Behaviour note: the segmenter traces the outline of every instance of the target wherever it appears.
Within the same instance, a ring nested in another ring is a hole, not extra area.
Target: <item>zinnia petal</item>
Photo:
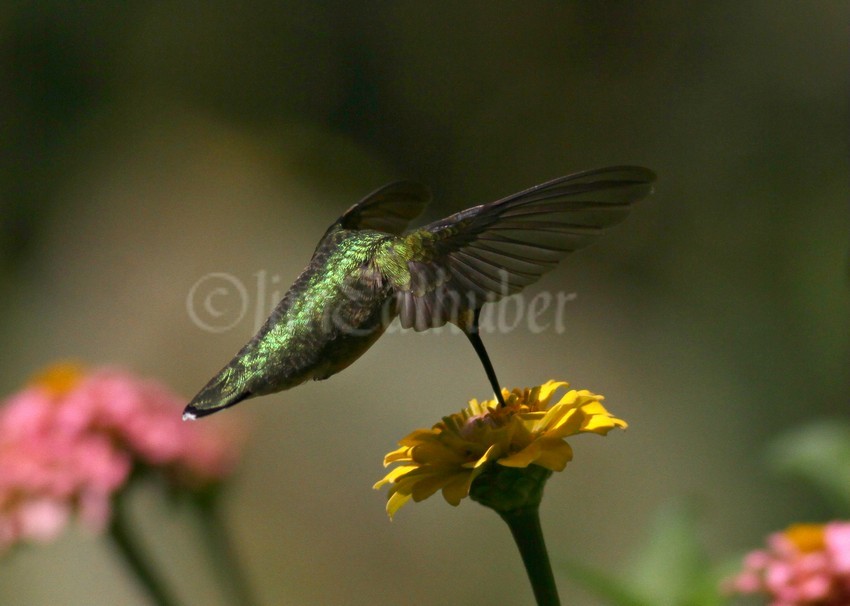
[[[389,496],[386,507],[386,510],[390,518],[392,519],[397,511],[406,503],[411,499],[411,495],[407,494],[406,495],[399,492],[395,492]]]
[[[562,387],[566,388],[569,387],[569,383],[565,381],[561,381],[549,380],[539,388],[538,401],[547,404],[553,393]]]
[[[470,486],[474,478],[477,474],[470,472],[465,475],[459,474],[455,474],[446,484],[442,490],[443,497],[448,503],[454,506],[458,506],[463,498],[467,496],[469,492]]]

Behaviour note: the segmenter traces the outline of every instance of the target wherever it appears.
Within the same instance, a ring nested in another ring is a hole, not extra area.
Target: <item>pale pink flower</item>
[[[90,528],[102,529],[110,519],[112,498],[130,480],[132,469],[160,471],[172,482],[187,489],[195,489],[224,479],[234,468],[239,451],[239,440],[232,430],[212,423],[188,424],[181,421],[184,399],[156,381],[141,379],[127,372],[114,369],[98,369],[88,372],[78,367],[65,364],[51,368],[18,393],[11,395],[0,407],[0,551],[19,541],[53,539],[76,513]]]
[[[726,587],[731,593],[750,594],[760,594],[770,598],[770,606],[847,606],[850,602],[850,522],[835,521],[827,524],[798,524],[769,536],[766,549],[757,550],[747,555],[744,561],[743,571],[727,582]]]
[[[28,501],[17,509],[17,519],[18,531],[23,539],[40,542],[48,542],[54,539],[63,529],[70,515],[70,505],[66,502],[48,498],[41,498]]]

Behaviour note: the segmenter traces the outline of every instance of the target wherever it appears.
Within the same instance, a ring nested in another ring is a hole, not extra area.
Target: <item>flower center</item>
[[[496,421],[488,411],[478,415],[471,416],[465,420],[459,431],[461,437],[468,440],[474,440],[476,436],[480,433],[483,427],[494,428],[498,427]]]
[[[801,553],[808,553],[820,551],[825,548],[825,526],[821,524],[794,524],[787,528],[783,534]]]
[[[61,396],[71,391],[78,383],[84,375],[84,370],[82,366],[78,364],[70,362],[64,362],[52,365],[42,370],[31,377],[28,384],[38,386],[44,389],[54,396]]]

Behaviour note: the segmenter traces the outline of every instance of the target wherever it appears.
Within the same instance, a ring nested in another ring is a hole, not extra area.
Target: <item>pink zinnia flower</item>
[[[767,548],[751,552],[744,560],[744,570],[727,583],[727,589],[734,593],[765,595],[771,599],[770,606],[847,606],[850,602],[850,522],[837,521],[824,524],[795,524],[784,531],[769,535]]]
[[[238,453],[238,440],[234,433],[214,424],[185,424],[180,415],[185,400],[158,382],[141,379],[127,372],[114,369],[99,369],[88,372],[75,365],[63,364],[52,367],[37,377],[24,389],[8,398],[0,407],[0,551],[19,541],[52,539],[61,532],[74,512],[90,526],[102,529],[110,518],[112,497],[127,484],[133,468],[159,470],[179,486],[194,489],[222,480],[234,467]]]

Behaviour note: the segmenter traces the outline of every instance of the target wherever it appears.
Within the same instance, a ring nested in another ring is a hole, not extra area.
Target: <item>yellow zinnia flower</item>
[[[470,493],[473,482],[494,463],[506,468],[527,469],[526,478],[534,477],[542,492],[542,484],[553,471],[561,471],[572,458],[572,449],[563,438],[585,432],[603,435],[615,427],[627,428],[626,422],[611,415],[601,404],[603,397],[586,390],[566,392],[557,403],[550,405],[553,394],[560,388],[568,388],[568,382],[549,381],[543,385],[527,389],[501,390],[506,405],[502,408],[496,400],[479,401],[471,399],[468,408],[444,418],[431,429],[414,431],[399,442],[400,448],[386,455],[383,465],[399,464],[373,487],[389,486],[387,511],[391,518],[410,498],[418,502],[441,490],[446,501],[455,506]],[[524,490],[515,482],[516,476],[511,476],[511,489]]]

